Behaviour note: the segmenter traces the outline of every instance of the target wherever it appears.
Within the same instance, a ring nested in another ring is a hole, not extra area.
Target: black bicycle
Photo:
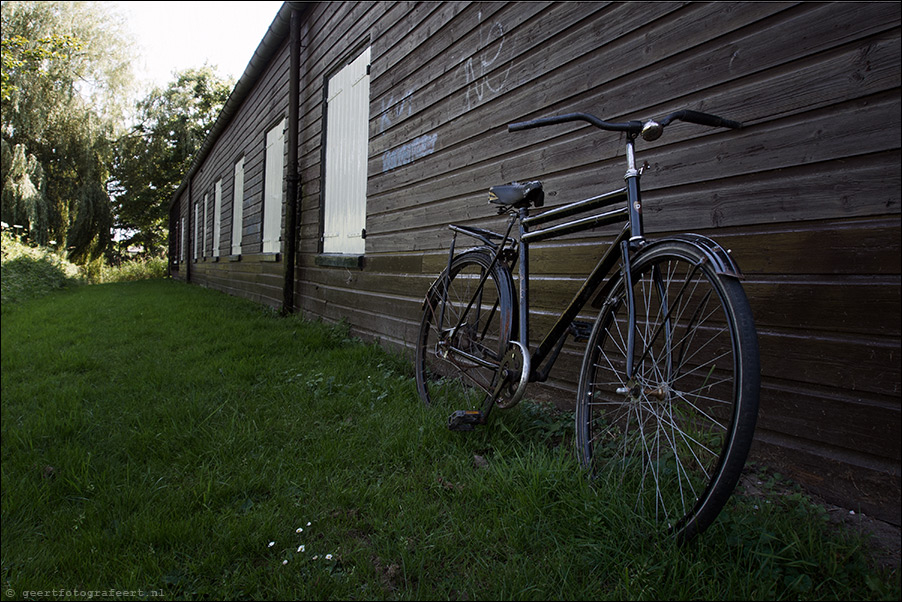
[[[504,234],[465,225],[449,225],[453,233],[447,267],[427,292],[416,352],[416,375],[419,394],[425,402],[465,408],[452,413],[448,426],[454,430],[468,430],[485,423],[493,407],[510,408],[521,399],[528,383],[545,381],[568,336],[587,342],[579,378],[576,408],[576,440],[580,460],[594,479],[615,480],[619,489],[628,493],[638,515],[652,519],[683,542],[702,532],[713,521],[734,489],[750,448],[757,417],[759,378],[757,337],[747,298],[740,284],[741,273],[730,253],[704,235],[684,234],[649,241],[643,234],[642,204],[633,144],[638,137],[655,141],[675,119],[713,127],[741,128],[741,123],[686,109],[657,121],[610,123],[588,114],[574,113],[508,125],[509,132],[584,120],[600,129],[625,133],[627,167],[625,188],[530,215],[545,204],[542,182],[516,183],[490,188],[489,201],[510,218]],[[620,221],[626,223],[569,304],[537,346],[529,347],[529,245]],[[480,245],[459,253],[455,251],[458,233],[477,239]],[[588,304],[600,310],[593,323],[576,320]],[[511,274],[516,268],[519,275],[519,292]]]

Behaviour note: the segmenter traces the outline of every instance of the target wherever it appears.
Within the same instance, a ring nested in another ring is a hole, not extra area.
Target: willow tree
[[[68,249],[71,260],[84,263],[101,256],[110,243],[113,215],[109,192],[112,141],[119,136],[133,80],[130,61],[132,44],[124,32],[122,19],[100,3],[72,2],[3,2],[2,7],[2,141],[3,222],[22,223],[37,242],[55,241],[58,247]]]

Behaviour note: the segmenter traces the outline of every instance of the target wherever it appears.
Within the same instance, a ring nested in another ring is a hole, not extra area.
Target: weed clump
[[[4,307],[46,294],[58,289],[85,282],[78,267],[65,259],[58,253],[51,249],[43,247],[33,247],[23,243],[5,231],[2,235],[2,263],[0,267],[0,298]]]

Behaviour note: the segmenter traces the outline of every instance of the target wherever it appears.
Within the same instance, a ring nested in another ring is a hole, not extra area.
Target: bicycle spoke
[[[485,401],[493,396],[498,376],[499,367],[508,344],[512,293],[502,271],[487,254],[479,252],[466,252],[452,261],[450,273],[443,274],[427,300],[417,350],[417,382],[420,395],[427,402],[458,406],[463,403],[466,410],[482,408]]]
[[[732,424],[737,406],[737,344],[729,298],[715,284],[718,278],[703,258],[676,246],[681,252],[672,256],[650,253],[644,261],[642,253],[635,264],[632,291],[625,290],[621,281],[604,305],[590,343],[582,372],[578,405],[577,438],[582,459],[597,474],[615,478],[637,512],[679,533],[695,533],[712,520],[725,500],[724,488],[718,491],[716,501],[711,503],[712,483],[723,481],[719,474],[728,469],[733,483],[747,451],[748,439],[742,441],[743,451],[734,453]],[[632,378],[626,378],[629,329],[636,335]],[[632,293],[636,310],[634,326],[630,324],[625,296]]]

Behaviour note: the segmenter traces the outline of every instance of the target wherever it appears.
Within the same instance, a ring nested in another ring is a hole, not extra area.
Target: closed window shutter
[[[244,174],[244,158],[241,158],[235,165],[234,179],[232,221],[232,255],[241,255],[241,250],[243,219]]]
[[[282,187],[284,167],[284,133],[285,119],[278,125],[267,133],[265,159],[264,209],[263,222],[263,253],[278,253],[280,249],[280,231],[282,211]]]
[[[200,254],[203,258],[207,256],[206,237],[206,219],[208,211],[209,194],[204,194],[203,200],[203,204],[200,211],[201,243]]]
[[[222,180],[217,180],[214,191],[214,212],[213,235],[213,257],[220,257],[220,243],[221,223],[222,201]]]
[[[325,193],[323,253],[363,254],[365,249],[363,234],[366,217],[366,197],[369,121],[369,80],[370,50],[368,47],[363,53],[329,80],[327,94],[327,111]]]
[[[193,258],[198,259],[200,245],[201,245],[200,235],[201,229],[201,212],[200,203],[195,203],[195,218]]]

